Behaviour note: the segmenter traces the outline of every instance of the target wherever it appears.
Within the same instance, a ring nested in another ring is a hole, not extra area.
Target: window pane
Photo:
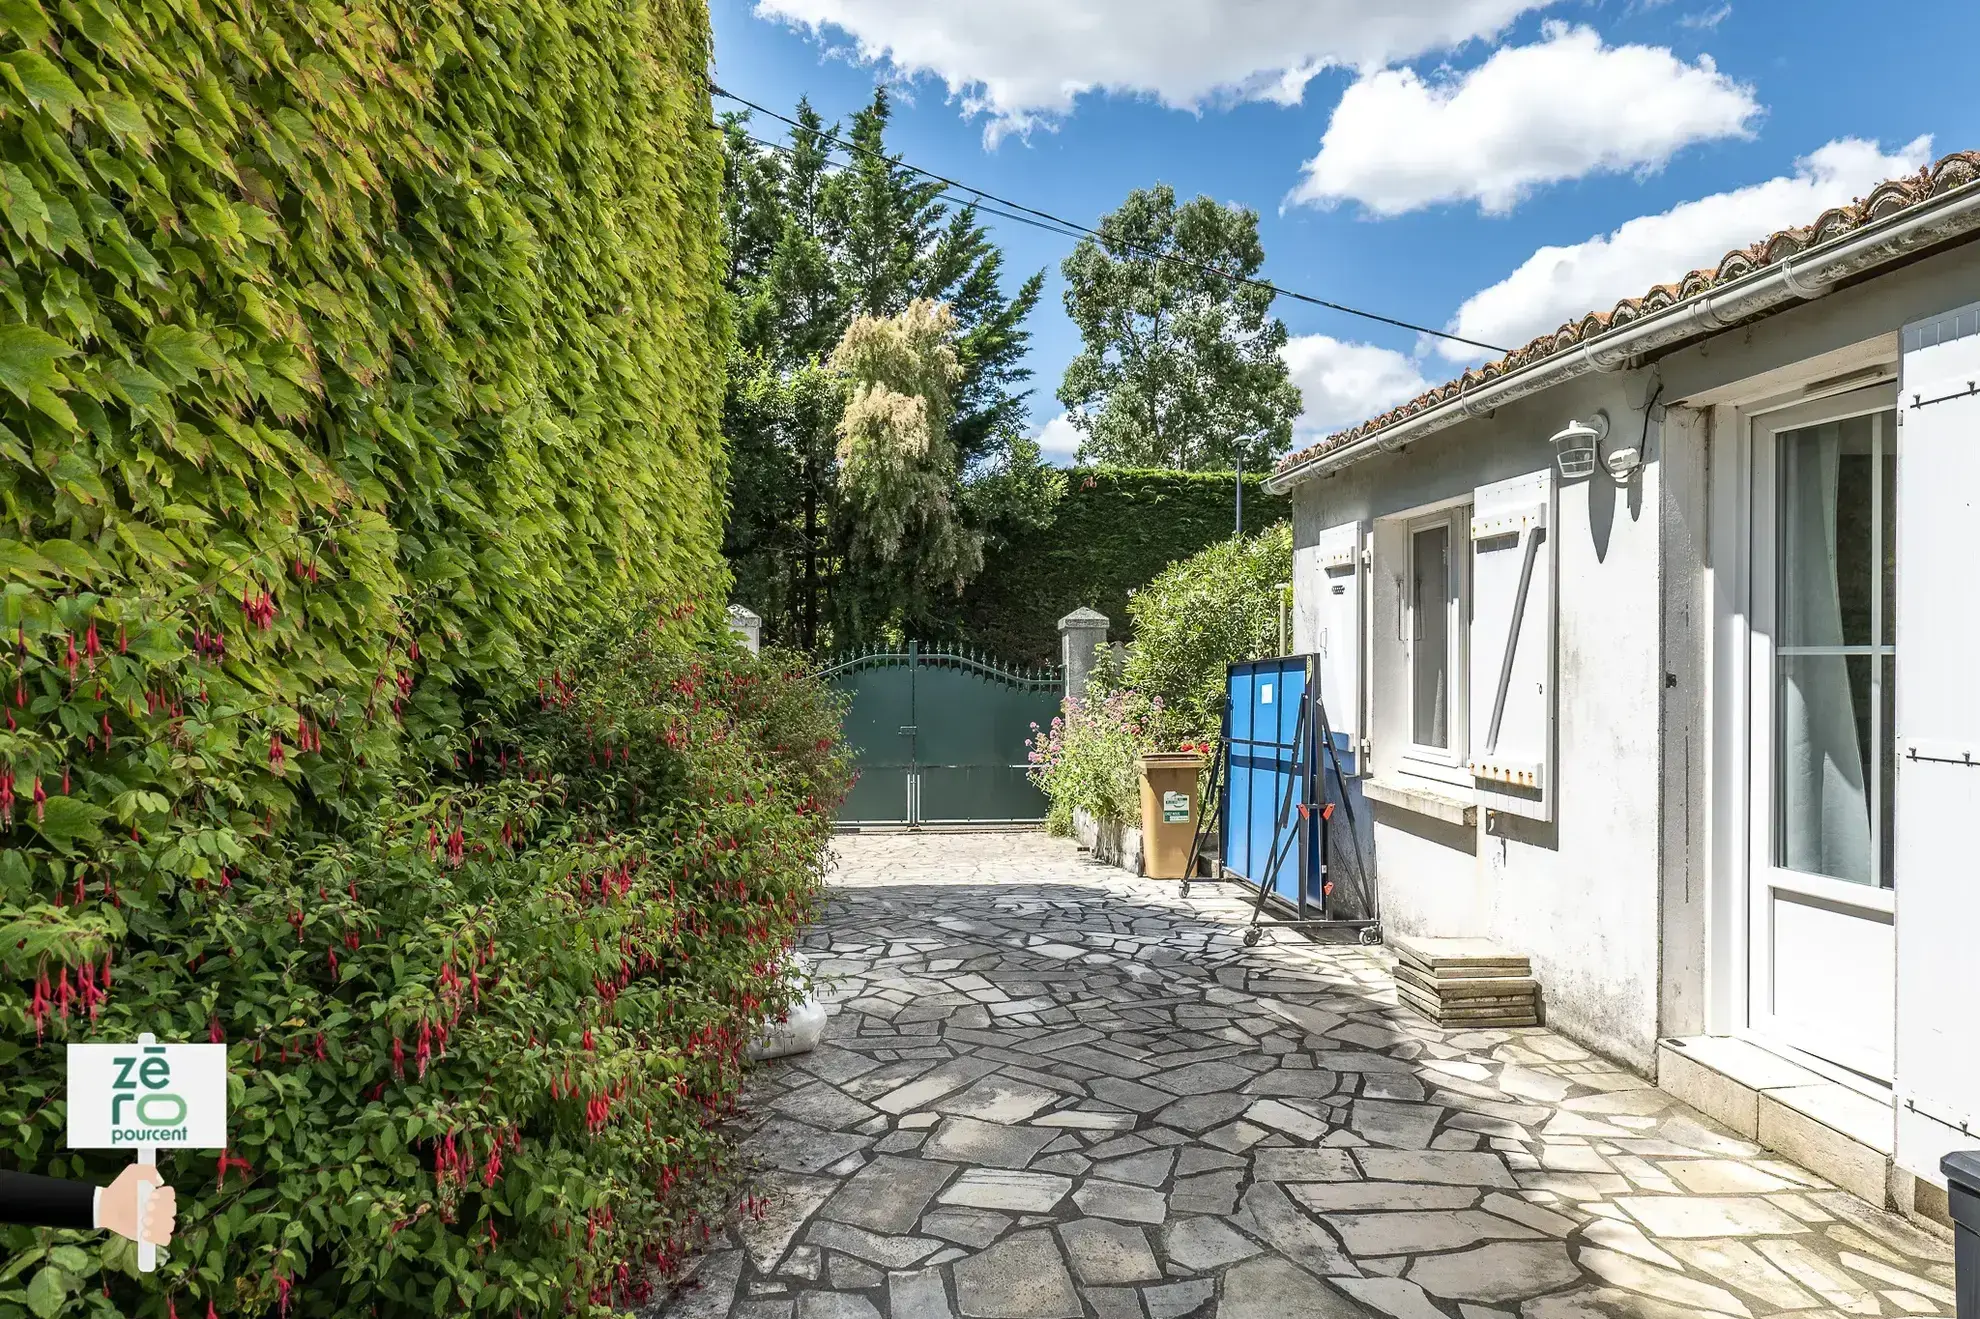
[[[1880,756],[1881,814],[1879,883],[1885,888],[1894,887],[1893,841],[1894,836],[1895,754],[1894,719],[1896,672],[1894,655],[1885,654],[1874,661],[1880,666],[1882,719]]]
[[[1867,884],[1878,882],[1872,850],[1868,772],[1871,761],[1871,656],[1787,655],[1778,659],[1775,773],[1777,858],[1783,868]]]
[[[1785,432],[1779,438],[1779,646],[1872,645],[1873,575],[1871,418],[1865,416]]]
[[[1414,575],[1412,602],[1412,739],[1417,745],[1449,749],[1450,609],[1451,588],[1450,529],[1447,524],[1414,532],[1412,560]]]
[[[1899,433],[1894,410],[1883,415],[1881,434],[1882,504],[1881,549],[1882,599],[1882,628],[1878,644],[1886,646],[1894,645],[1896,640],[1895,628],[1897,483],[1897,441]]]

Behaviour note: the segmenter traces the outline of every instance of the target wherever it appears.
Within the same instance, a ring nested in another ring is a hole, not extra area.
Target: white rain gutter
[[[1298,484],[1381,452],[1386,452],[1584,374],[1624,370],[1642,354],[1726,329],[1753,316],[1822,296],[1841,281],[1980,228],[1980,182],[1973,182],[1686,300],[1530,364],[1418,414],[1270,476],[1263,486],[1268,493],[1283,494]]]

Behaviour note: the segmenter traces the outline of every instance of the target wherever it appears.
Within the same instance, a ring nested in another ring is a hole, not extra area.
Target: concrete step
[[[1950,1229],[1945,1191],[1898,1168],[1892,1159],[1895,1125],[1891,1103],[1840,1084],[1746,1040],[1723,1036],[1696,1036],[1659,1041],[1657,1077],[1659,1087],[1724,1124],[1738,1134],[1780,1154],[1876,1206],[1891,1209],[1935,1228]]]

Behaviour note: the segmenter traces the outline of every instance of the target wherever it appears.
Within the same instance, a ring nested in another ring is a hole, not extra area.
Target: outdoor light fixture
[[[1613,478],[1619,482],[1627,482],[1642,464],[1641,450],[1636,446],[1625,446],[1611,449],[1602,462]]]
[[[1598,411],[1589,424],[1572,419],[1568,426],[1551,437],[1561,474],[1565,478],[1577,478],[1589,476],[1594,469],[1597,445],[1609,432],[1609,421],[1606,411]]]

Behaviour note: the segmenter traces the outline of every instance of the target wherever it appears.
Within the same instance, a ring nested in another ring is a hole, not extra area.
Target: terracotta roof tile
[[[1827,210],[1808,226],[1779,231],[1745,248],[1730,251],[1713,269],[1691,271],[1676,283],[1657,285],[1641,297],[1624,299],[1607,311],[1594,311],[1503,356],[1354,427],[1336,433],[1281,460],[1275,470],[1281,473],[1348,445],[1598,335],[1663,309],[1980,178],[1980,150],[1949,154],[1915,174],[1883,182],[1852,204]]]

